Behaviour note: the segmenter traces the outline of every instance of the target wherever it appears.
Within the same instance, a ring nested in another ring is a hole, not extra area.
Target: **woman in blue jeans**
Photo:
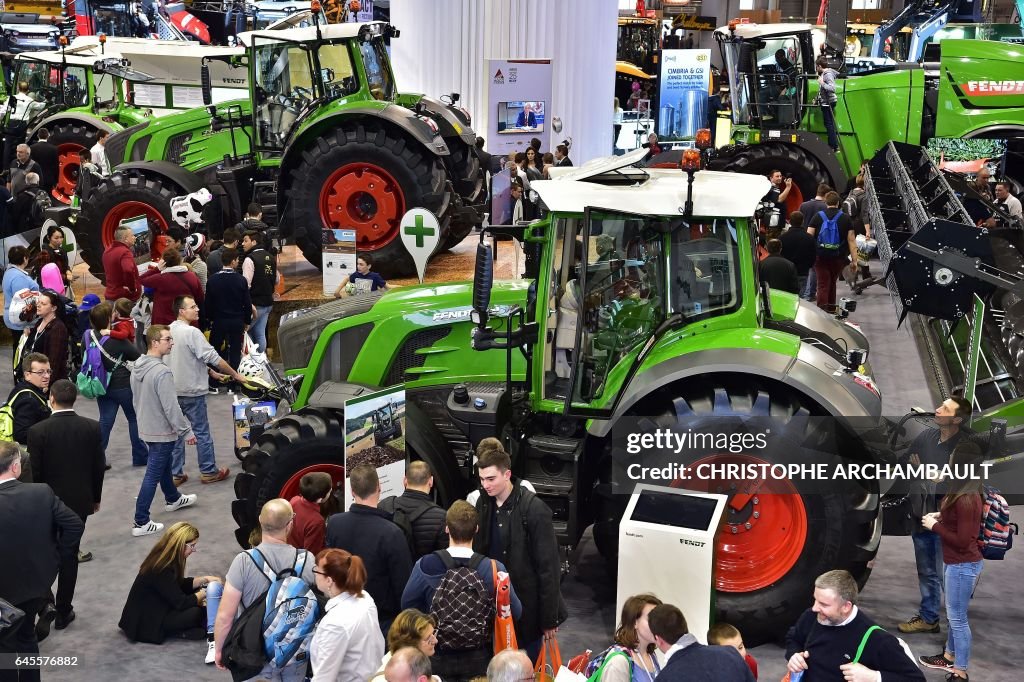
[[[223,589],[223,578],[216,576],[185,577],[185,564],[189,557],[198,551],[199,531],[189,523],[181,522],[172,525],[156,543],[143,562],[130,591],[118,625],[131,641],[160,644],[169,637],[207,640],[206,664],[214,663],[214,624]]]
[[[94,335],[103,350],[103,363],[109,378],[106,394],[97,398],[100,419],[102,443],[105,452],[108,445],[110,436],[119,408],[123,411],[128,422],[129,432],[132,448],[132,465],[139,467],[147,464],[148,450],[146,444],[140,439],[130,383],[130,371],[127,363],[136,361],[140,354],[134,338],[122,339],[107,335],[100,336],[102,331],[108,331],[111,323],[112,306],[108,303],[102,303],[93,307],[89,313],[91,330],[87,332],[85,341],[91,340],[89,335]]]
[[[947,680],[968,680],[968,668],[972,637],[968,619],[968,606],[982,569],[983,560],[978,543],[983,507],[983,490],[981,480],[965,480],[952,481],[951,492],[944,496],[938,513],[924,515],[922,525],[940,535],[945,569],[945,582],[944,586],[949,632],[944,650],[940,655],[919,657],[925,667],[947,671]],[[961,441],[950,455],[950,464],[955,466],[981,462],[982,453],[976,444]]]

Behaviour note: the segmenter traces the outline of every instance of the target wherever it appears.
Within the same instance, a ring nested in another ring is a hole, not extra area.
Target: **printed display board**
[[[532,138],[537,137],[541,140],[543,150],[552,149],[548,107],[552,99],[552,65],[549,59],[506,60],[500,59],[489,59],[486,72],[489,110],[495,114],[488,122],[487,148],[492,154],[507,155],[514,151],[524,151]]]
[[[345,467],[346,475],[344,509],[348,509],[352,502],[352,498],[348,475],[352,468],[360,464],[369,463],[376,468],[380,480],[381,499],[402,493],[404,489],[403,482],[406,460],[406,447],[405,390],[403,385],[346,401],[344,406],[345,424]]]
[[[323,259],[323,295],[332,296],[343,279],[356,272],[356,234],[355,230],[326,229],[322,231]]]
[[[661,64],[659,109],[656,113],[658,140],[675,140],[693,137],[698,129],[708,127],[708,94],[710,79],[711,58],[709,49],[663,50]]]

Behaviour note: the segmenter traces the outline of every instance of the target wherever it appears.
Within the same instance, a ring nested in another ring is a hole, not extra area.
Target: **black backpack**
[[[31,226],[36,227],[42,226],[46,219],[46,211],[52,207],[52,201],[46,192],[40,189],[33,190],[33,200],[29,210],[29,218],[31,222]]]
[[[414,559],[420,556],[416,547],[413,525],[424,513],[431,509],[431,505],[424,505],[415,511],[410,513],[398,504],[399,496],[394,496],[384,501],[380,507],[383,511],[391,513],[393,523],[398,526],[405,536],[410,552],[410,556]]]
[[[495,595],[489,592],[477,569],[485,558],[482,554],[474,552],[467,562],[457,561],[445,549],[433,552],[443,563],[446,570],[431,600],[430,613],[436,620],[437,649],[446,652],[469,651],[490,648],[492,640],[492,626],[495,613]]]

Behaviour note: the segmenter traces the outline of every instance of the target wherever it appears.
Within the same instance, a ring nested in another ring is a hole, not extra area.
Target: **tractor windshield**
[[[269,41],[253,47],[253,61],[255,92],[255,123],[259,147],[282,150],[289,132],[304,108],[315,99],[311,56],[307,46],[280,41]]]
[[[739,307],[741,292],[739,273],[739,254],[736,239],[736,221],[724,219],[697,219],[689,221],[680,220],[671,235],[668,271],[671,277],[669,303],[671,312],[680,314],[687,318],[701,317],[735,310]]]
[[[355,93],[358,87],[347,43],[335,43],[320,46],[318,50],[322,91],[328,99],[337,99]]]
[[[59,65],[40,61],[18,61],[14,80],[16,96],[16,106],[8,108],[9,123],[28,123],[53,105],[61,105],[69,107],[85,106],[88,102],[88,95],[86,87],[86,73],[84,67],[76,66],[68,66],[63,74]]]
[[[761,125],[774,128],[789,128],[798,125],[802,113],[804,61],[800,36],[790,35],[762,38],[757,41],[718,37],[728,74],[733,123],[737,125]]]
[[[391,101],[395,95],[395,84],[389,65],[389,61],[381,38],[376,38],[368,42],[360,43],[360,49],[368,87],[371,94],[376,100]]]

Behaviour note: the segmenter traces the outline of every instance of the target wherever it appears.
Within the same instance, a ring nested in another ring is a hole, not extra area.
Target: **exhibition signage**
[[[662,54],[660,80],[660,106],[657,119],[657,132],[660,140],[675,140],[693,137],[698,129],[707,127],[708,96],[711,62],[710,49],[687,49],[683,50],[664,50]]]
[[[680,28],[689,31],[713,31],[718,27],[717,17],[692,15],[688,14],[680,14],[675,17],[671,23],[671,27],[674,29]]]
[[[344,509],[348,510],[352,502],[351,486],[348,474],[357,465],[368,463],[375,467],[380,481],[381,499],[402,494],[406,459],[406,423],[405,414],[406,399],[404,385],[344,401],[345,430],[344,467],[346,471]]]
[[[428,210],[421,208],[415,208],[406,212],[400,221],[400,235],[403,243],[413,259],[416,266],[419,282],[423,284],[427,263],[439,244],[440,225],[436,217]]]
[[[971,330],[969,342],[969,355],[964,390],[964,398],[973,405],[978,371],[978,364],[980,360],[981,336],[985,310],[985,303],[978,295],[974,293],[974,301],[973,316],[971,320]]]
[[[323,246],[323,268],[322,272],[323,286],[323,294],[328,297],[333,294],[344,278],[349,276],[356,272],[356,230],[324,229],[322,242]]]
[[[524,151],[533,137],[541,139],[543,150],[550,149],[550,120],[549,109],[552,97],[552,65],[549,59],[508,60],[491,59],[487,61],[488,120],[488,150],[493,154],[505,155],[513,151]]]

